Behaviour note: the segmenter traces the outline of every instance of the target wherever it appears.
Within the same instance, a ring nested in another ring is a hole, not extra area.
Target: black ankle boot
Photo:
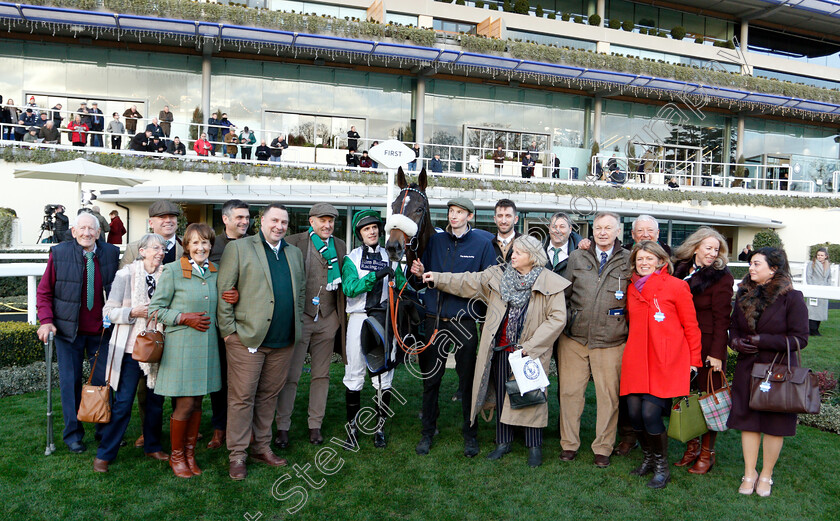
[[[377,448],[385,448],[387,445],[387,440],[384,429],[385,423],[388,416],[388,411],[390,411],[391,391],[389,390],[383,390],[381,393],[381,403],[378,409],[379,415],[379,426],[374,435],[374,446]]]
[[[634,431],[641,447],[643,455],[643,459],[641,465],[635,469],[630,471],[631,475],[643,476],[649,474],[653,469],[653,454],[651,448],[650,442],[645,432],[641,431]]]
[[[667,458],[667,446],[668,442],[667,433],[663,433],[655,435],[646,434],[649,438],[652,445],[653,453],[653,461],[654,465],[653,472],[653,476],[647,486],[651,488],[658,489],[664,488],[670,480],[670,470]]]
[[[348,433],[344,443],[345,450],[355,450],[358,446],[358,430],[356,426],[355,418],[361,408],[361,391],[356,391],[346,390],[345,396],[346,406],[347,428]]]

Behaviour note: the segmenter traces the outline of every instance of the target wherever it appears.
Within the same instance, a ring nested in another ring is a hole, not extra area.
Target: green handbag
[[[708,427],[703,414],[699,401],[699,395],[695,394],[691,394],[686,397],[675,399],[674,404],[671,410],[670,419],[667,433],[669,437],[684,443],[690,440],[698,437],[708,432]]]

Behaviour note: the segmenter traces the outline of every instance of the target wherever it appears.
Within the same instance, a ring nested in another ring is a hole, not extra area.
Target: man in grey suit
[[[296,342],[301,338],[301,319],[304,310],[305,280],[303,256],[300,250],[284,240],[289,221],[288,211],[282,204],[270,204],[263,213],[260,232],[256,235],[229,242],[222,255],[217,281],[220,293],[236,287],[243,297],[233,305],[220,298],[218,303],[217,318],[220,331],[225,340],[228,369],[228,404],[226,436],[230,462],[229,475],[234,480],[244,480],[248,472],[245,464],[252,432],[255,441],[251,444],[250,457],[272,466],[285,466],[287,461],[276,456],[270,449],[272,423],[279,393],[285,384]]]
[[[287,447],[289,442],[288,434],[298,384],[307,351],[311,356],[311,374],[308,421],[310,443],[317,445],[323,443],[323,437],[320,431],[325,413],[329,384],[329,367],[336,342],[336,335],[339,331],[343,359],[346,334],[345,296],[341,288],[341,270],[346,252],[346,245],[343,240],[333,237],[334,226],[338,211],[329,203],[316,203],[309,211],[310,230],[289,237],[289,243],[300,248],[305,259],[306,281],[305,307],[303,319],[303,335],[301,341],[296,345],[287,382],[279,397],[277,411],[278,436],[275,443],[281,448]]]

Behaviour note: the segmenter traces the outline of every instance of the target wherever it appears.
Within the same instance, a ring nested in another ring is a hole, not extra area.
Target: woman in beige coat
[[[513,242],[513,253],[509,264],[492,267],[477,273],[424,273],[423,280],[442,291],[466,298],[475,298],[485,302],[488,308],[477,357],[472,396],[471,420],[475,422],[478,411],[484,408],[486,402],[497,404],[496,449],[488,455],[488,459],[497,460],[510,451],[513,438],[513,426],[525,427],[526,445],[529,449],[528,465],[535,468],[542,463],[542,430],[547,424],[548,408],[546,402],[513,410],[503,384],[511,377],[508,356],[517,349],[522,349],[522,355],[539,360],[544,371],[548,372],[553,345],[566,324],[566,312],[564,290],[570,283],[550,270],[542,268],[547,264],[546,254],[538,240],[529,236],[520,236]]]

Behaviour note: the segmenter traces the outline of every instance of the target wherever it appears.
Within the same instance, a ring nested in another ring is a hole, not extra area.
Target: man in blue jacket
[[[434,342],[418,355],[421,374],[416,374],[418,370],[409,368],[417,376],[423,378],[422,425],[422,437],[416,448],[416,453],[422,455],[429,453],[436,430],[439,413],[438,398],[450,345],[453,344],[462,403],[464,448],[464,456],[473,457],[478,454],[477,425],[471,425],[470,416],[472,385],[478,341],[476,321],[482,319],[485,309],[466,299],[428,289],[424,299],[426,314],[425,325],[426,343],[437,330]],[[462,273],[482,271],[496,263],[491,234],[485,231],[472,229],[468,222],[473,219],[475,210],[474,203],[466,198],[456,198],[448,202],[448,225],[445,231],[432,236],[421,260],[415,260],[410,271],[419,280],[425,271]]]

